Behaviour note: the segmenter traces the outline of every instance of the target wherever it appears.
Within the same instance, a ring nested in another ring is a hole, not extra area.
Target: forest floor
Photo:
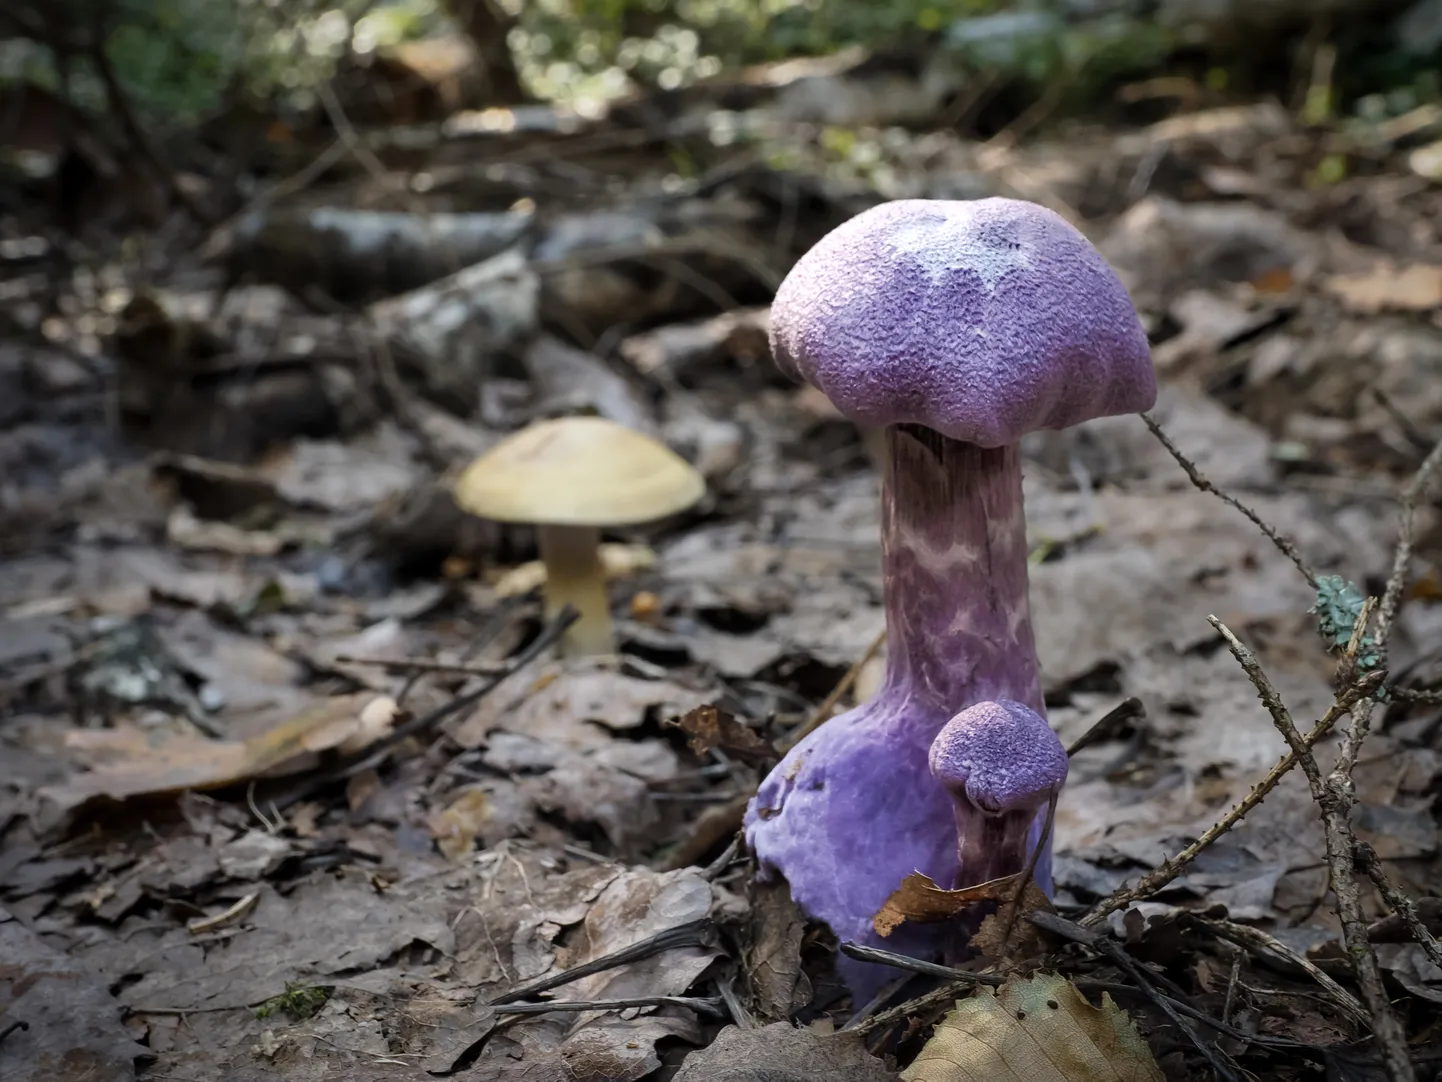
[[[0,1076],[11,1079],[307,1080],[760,1078],[801,1056],[790,1078],[883,1077],[911,1062],[945,1007],[920,975],[885,1004],[851,1004],[829,970],[836,945],[751,880],[750,861],[729,844],[769,755],[755,750],[806,721],[841,683],[837,710],[874,690],[883,656],[877,477],[858,431],[770,364],[764,306],[795,258],[831,227],[880,198],[816,151],[818,128],[757,108],[746,138],[718,135],[716,118],[569,123],[539,108],[416,132],[341,128],[335,143],[270,149],[302,175],[254,193],[241,214],[203,233],[178,210],[123,247],[31,238],[20,217],[5,220],[0,353]],[[1318,589],[1254,523],[1193,480],[1138,416],[1029,437],[1023,445],[1033,613],[1050,720],[1069,746],[1110,712],[1114,720],[1074,755],[1055,821],[1057,928],[973,969],[1110,982],[1166,1076],[1379,1077],[1366,991],[1343,948],[1323,818],[1299,769],[1168,882],[1109,919],[1077,919],[1190,844],[1273,769],[1288,745],[1210,615],[1246,643],[1303,733],[1352,685],[1318,632]],[[1128,131],[1082,123],[977,145],[944,132],[861,132],[871,179],[895,196],[1009,195],[1045,203],[1082,226],[1125,278],[1152,337],[1162,389],[1153,417],[1198,472],[1297,545],[1304,568],[1384,599],[1399,534],[1399,498],[1442,433],[1442,188],[1406,168],[1412,130],[1357,136],[1302,128],[1275,104],[1197,110]],[[589,409],[662,438],[706,474],[706,500],[662,527],[611,534],[620,655],[564,664],[549,656],[528,531],[463,517],[445,488],[458,466],[531,418]],[[1356,762],[1351,829],[1433,932],[1442,927],[1437,799],[1442,787],[1442,706],[1401,692],[1442,687],[1442,531],[1422,492],[1389,636],[1388,685]],[[1442,973],[1357,864],[1353,871],[1384,989],[1422,1071],[1442,1066]],[[1315,749],[1323,775],[1336,758],[1346,718]],[[1321,184],[1318,165],[1340,154],[1352,175]],[[604,958],[547,991],[535,982]]]

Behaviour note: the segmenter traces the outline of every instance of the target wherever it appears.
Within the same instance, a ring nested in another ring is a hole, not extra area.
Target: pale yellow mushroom
[[[693,505],[703,496],[706,484],[698,472],[667,447],[646,436],[600,417],[573,416],[538,422],[505,439],[468,466],[452,489],[457,503],[465,512],[495,521],[535,525],[546,576],[544,590],[548,617],[569,603],[581,614],[563,640],[563,652],[576,656],[615,652],[604,568],[598,554],[601,528],[635,525],[667,517]]]

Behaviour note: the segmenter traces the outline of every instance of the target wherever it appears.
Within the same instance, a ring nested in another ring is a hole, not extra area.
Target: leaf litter
[[[1345,1075],[1377,1068],[1368,979],[1350,964],[1358,926],[1341,924],[1325,825],[1303,771],[1286,772],[1236,826],[1207,834],[1290,749],[1216,625],[1244,642],[1303,731],[1374,666],[1409,675],[1373,716],[1348,825],[1376,857],[1348,911],[1376,941],[1377,981],[1419,1053],[1435,1054],[1439,969],[1419,926],[1438,927],[1436,647],[1438,596],[1414,586],[1379,652],[1376,619],[1348,654],[1360,605],[1386,603],[1396,495],[1442,430],[1442,349],[1429,195],[1357,177],[1355,197],[1386,230],[1317,231],[1326,198],[1306,178],[1309,133],[1275,107],[1183,113],[1149,128],[1026,138],[984,153],[943,132],[908,182],[927,192],[960,160],[982,190],[1042,200],[1083,223],[1135,290],[1165,386],[1154,416],[1199,472],[1299,546],[1316,585],[1244,517],[1200,488],[1134,417],[1029,437],[1024,446],[1034,620],[1050,719],[1068,744],[1131,696],[1144,705],[1075,756],[1056,814],[1055,913],[1028,894],[1016,920],[985,917],[961,972],[898,969],[891,1000],[849,1004],[831,973],[838,948],[729,846],[761,771],[846,677],[845,708],[876,676],[850,672],[882,631],[878,483],[859,432],[773,371],[764,341],[769,290],[808,243],[877,196],[819,186],[792,236],[778,242],[771,167],[719,173],[724,199],[651,184],[672,167],[663,143],[613,117],[592,134],[627,136],[618,164],[571,146],[575,160],[626,177],[599,207],[575,175],[462,268],[349,268],[364,309],[292,296],[286,273],[233,288],[179,250],[148,293],[120,256],[97,270],[117,293],[104,307],[81,275],[65,286],[114,331],[100,346],[121,387],[122,425],[113,435],[72,378],[12,341],[31,419],[0,437],[7,474],[0,595],[0,888],[7,961],[44,974],[0,1008],[0,1065],[69,1078],[43,1058],[59,1041],[115,1077],[256,1078],[884,1078],[1054,1077],[1063,1053],[1099,1079],[1214,1069],[1201,1040],[1250,1073],[1294,1078],[1305,1061]],[[703,470],[711,495],[681,520],[605,537],[621,654],[597,663],[548,657],[532,532],[458,515],[444,486],[469,457],[533,417],[591,411],[659,435]],[[946,919],[978,899],[912,882],[888,920]],[[351,162],[311,193],[338,204],[377,198]],[[1442,568],[1433,505],[1414,499],[1416,564]],[[1117,180],[1159,152],[1152,192]],[[365,210],[335,205],[335,228],[375,229]],[[1327,735],[1313,752],[1324,775],[1348,751]],[[523,145],[521,127],[482,137],[498,155]],[[706,252],[686,285],[668,252]],[[347,282],[316,240],[317,281]],[[56,1019],[57,982],[79,989],[71,1017]],[[276,229],[234,256],[254,272]],[[62,334],[50,358],[87,366]]]

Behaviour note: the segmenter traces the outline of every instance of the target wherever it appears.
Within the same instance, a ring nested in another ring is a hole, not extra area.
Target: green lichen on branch
[[[1319,631],[1330,652],[1342,652],[1348,647],[1365,605],[1365,597],[1353,584],[1336,575],[1319,577],[1317,583],[1317,600],[1309,611],[1317,615]],[[1363,634],[1359,641],[1356,662],[1358,672],[1365,672],[1379,666],[1381,659],[1374,637]]]
[[[327,1002],[334,989],[329,986],[309,986],[287,981],[285,992],[256,1007],[254,1012],[257,1019],[265,1019],[281,1012],[295,1021],[302,1021],[315,1015]]]

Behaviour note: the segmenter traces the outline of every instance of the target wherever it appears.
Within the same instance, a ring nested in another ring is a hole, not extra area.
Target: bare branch
[[[1385,1068],[1390,1082],[1414,1082],[1416,1075],[1407,1048],[1405,1031],[1390,1003],[1363,915],[1354,859],[1356,844],[1350,821],[1352,791],[1350,775],[1335,772],[1325,779],[1310,748],[1306,744],[1279,694],[1254,655],[1221,620],[1209,615],[1207,620],[1221,634],[1236,659],[1247,674],[1277,728],[1296,755],[1321,814],[1326,840],[1327,860],[1346,950],[1352,961]],[[1372,700],[1365,700],[1354,717],[1354,730],[1361,722],[1360,714],[1369,713]]]
[[[1265,798],[1298,762],[1296,750],[1287,753],[1257,782],[1243,799],[1218,820],[1190,845],[1129,887],[1124,886],[1094,906],[1079,922],[1083,927],[1095,927],[1111,914],[1135,902],[1152,896],[1176,879],[1203,852],[1234,827]],[[1360,701],[1369,698],[1381,684],[1384,674],[1375,670],[1341,692],[1334,703],[1301,740],[1308,750],[1332,730],[1336,723]]]
[[[1295,543],[1283,536],[1249,507],[1230,494],[1223,491],[1201,474],[1195,465],[1176,446],[1154,418],[1149,413],[1142,413],[1142,419],[1152,433],[1179,464],[1194,486],[1219,498],[1249,519],[1297,568],[1309,584],[1315,588],[1317,584],[1317,577],[1304,558]]]

